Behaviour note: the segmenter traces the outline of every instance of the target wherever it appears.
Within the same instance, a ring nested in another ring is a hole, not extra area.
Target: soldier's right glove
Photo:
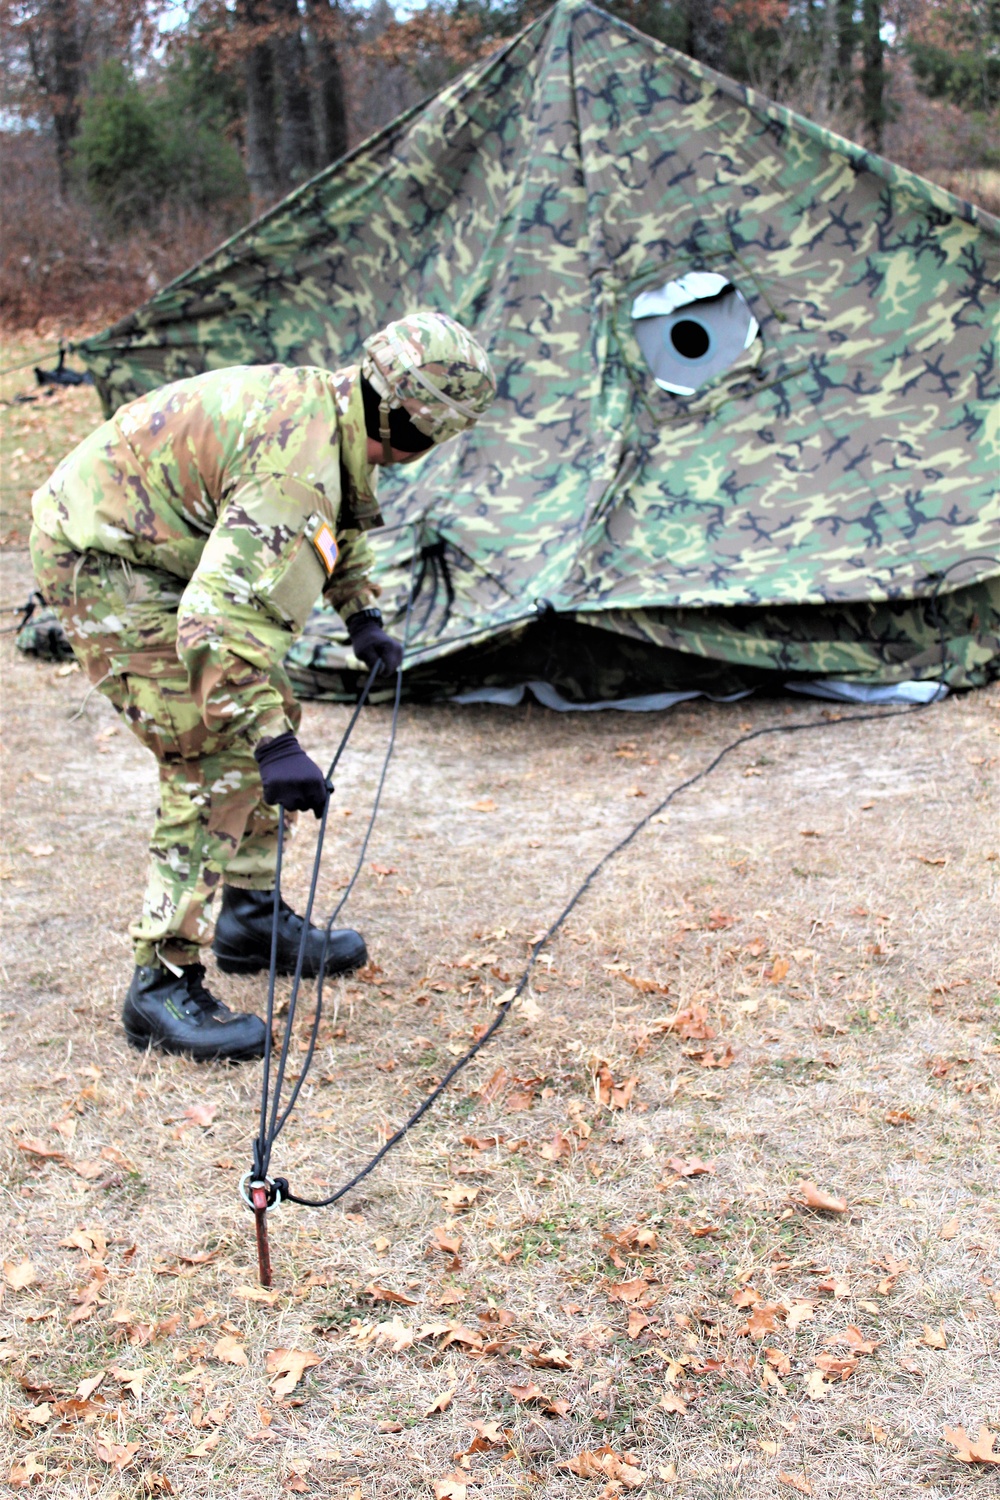
[[[287,732],[254,749],[254,755],[260,769],[265,801],[272,805],[280,804],[288,810],[300,811],[311,810],[318,819],[322,814],[329,798],[329,790],[320,767],[303,751],[294,734]]]

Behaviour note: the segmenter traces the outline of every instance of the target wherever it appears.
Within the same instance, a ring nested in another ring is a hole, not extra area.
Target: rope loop
[[[942,680],[942,690],[927,701],[898,709],[850,714],[839,713],[802,723],[767,725],[743,734],[722,747],[707,765],[672,789],[599,859],[534,946],[525,969],[483,1035],[458,1058],[418,1107],[351,1178],[327,1197],[315,1199],[294,1194],[285,1178],[267,1176],[272,1148],[298,1097],[314,1055],[321,1017],[326,949],[322,953],[312,1029],[304,1062],[285,1109],[278,1113],[301,978],[304,948],[319,871],[327,813],[321,821],[307,909],[268,1121],[271,1032],[273,1021],[281,861],[283,852],[283,818],[279,824],[278,849],[264,1069],[259,1132],[254,1148],[253,1177],[267,1185],[275,1200],[316,1208],[330,1207],[356,1188],[405,1137],[445,1092],[453,1080],[495,1036],[526,987],[540,954],[556,935],[607,865],[630,845],[677,797],[709,776],[731,753],[768,734],[789,735],[842,726],[899,719],[920,713],[939,701],[948,688]],[[353,876],[326,925],[326,941],[360,874],[375,821],[396,736],[403,667],[398,669],[389,743],[371,815]],[[969,562],[992,561],[1000,566],[1000,558],[991,555],[969,557],[926,579],[934,584],[927,594],[939,634],[942,679],[947,656],[947,639],[937,601],[948,575]],[[424,561],[424,551],[418,544],[422,517],[414,523],[414,544],[410,586],[402,641],[406,649],[414,603],[420,590],[416,567]],[[377,665],[370,675],[331,765],[328,782],[344,749],[377,674]],[[241,1181],[241,1196],[247,1201],[242,1186],[251,1177],[249,1172]]]

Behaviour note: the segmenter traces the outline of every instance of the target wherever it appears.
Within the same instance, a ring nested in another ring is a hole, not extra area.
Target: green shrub
[[[247,192],[245,175],[238,151],[225,134],[227,101],[217,82],[211,87],[202,61],[185,52],[156,77],[139,82],[121,62],[107,63],[100,71],[84,104],[75,150],[76,166],[87,194],[108,222],[120,230],[153,223],[164,213],[184,209],[203,211],[218,210],[237,219],[243,216]]]

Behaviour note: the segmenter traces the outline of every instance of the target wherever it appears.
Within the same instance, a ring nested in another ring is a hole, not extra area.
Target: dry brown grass
[[[238,226],[232,211],[199,212],[171,204],[144,226],[119,233],[103,222],[78,191],[65,199],[59,193],[53,140],[32,131],[0,131],[0,144],[5,168],[2,190],[3,238],[0,242],[0,325],[13,329],[42,326],[58,317],[77,323],[92,319],[102,326],[122,316],[215,248]]]
[[[994,894],[1000,869],[996,795],[1000,693],[995,687],[903,720],[757,744],[683,799],[606,873],[539,969],[527,1004],[409,1141],[342,1208],[272,1214],[275,1305],[247,1300],[256,1277],[249,1215],[234,1194],[249,1159],[259,1068],[221,1069],[138,1055],[125,1047],[116,1018],[131,966],[124,929],[138,899],[154,791],[154,764],[96,696],[80,714],[82,678],[22,660],[2,641],[6,707],[3,1259],[33,1264],[35,1282],[5,1295],[5,1476],[40,1468],[39,1491],[55,1498],[154,1494],[162,1474],[180,1496],[428,1497],[444,1474],[468,1474],[469,1498],[614,1496],[623,1478],[583,1479],[563,1465],[606,1442],[648,1476],[638,1494],[746,1500],[799,1492],[778,1476],[798,1476],[823,1500],[998,1494],[997,1469],[957,1463],[943,1428],[998,1426],[997,961]],[[462,1049],[586,867],[665,789],[708,759],[739,727],[814,717],[820,706],[764,701],[644,717],[557,717],[536,709],[406,709],[370,864],[351,907],[379,968],[340,985],[311,1082],[273,1164],[302,1192],[344,1178]],[[366,814],[386,735],[387,713],[365,714],[341,776],[322,906],[332,904]],[[322,1359],[284,1399],[270,1392],[264,1357],[278,1347],[314,1351]],[[312,705],[305,710],[304,743],[327,753],[345,721],[344,708]],[[849,1326],[874,1347],[844,1379],[815,1376],[817,1357],[849,1355]],[[793,1186],[805,1178],[849,1202],[843,1215],[804,1209]],[[595,1098],[594,1059],[635,1091],[621,1110]],[[683,1038],[662,1023],[701,1004],[718,1038]],[[305,828],[293,847],[288,893],[302,899],[313,840]],[[260,1006],[263,982],[218,978],[228,1001]],[[55,1406],[101,1369],[109,1373],[81,1414]],[[612,1289],[645,1278],[641,1327]],[[24,553],[5,557],[7,598],[27,587]],[[213,1353],[228,1335],[245,1347],[246,1366],[227,1364]],[[93,1282],[100,1300],[76,1323],[74,1295]],[[714,1171],[678,1177],[668,1161],[699,1157]],[[76,1230],[99,1231],[96,1250],[62,1245]],[[373,1282],[412,1298],[412,1305],[373,1300]],[[514,1397],[533,1380],[557,1409]],[[111,1371],[144,1370],[141,1399]],[[794,1299],[808,1299],[815,1316],[788,1327]],[[497,1440],[468,1455],[478,1419]],[[184,1116],[195,1103],[216,1108],[208,1127]],[[23,1149],[29,1138],[66,1157],[44,1159]],[[922,1343],[925,1327],[944,1330],[945,1349]],[[745,1332],[756,1295],[763,1338]],[[454,1387],[444,1412],[424,1414]]]
[[[83,337],[87,329],[50,320],[34,332],[0,333],[0,545],[26,547],[31,524],[30,499],[33,492],[47,477],[57,462],[102,420],[100,403],[94,386],[38,387],[32,365],[50,369],[56,365],[58,341]],[[70,359],[71,367],[81,369],[79,360]]]

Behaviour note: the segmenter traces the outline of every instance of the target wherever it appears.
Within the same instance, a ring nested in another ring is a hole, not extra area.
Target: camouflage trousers
[[[180,965],[196,961],[212,936],[211,903],[220,882],[261,891],[274,888],[279,811],[263,801],[259,769],[244,736],[208,731],[192,698],[185,671],[176,654],[176,615],[184,581],[162,571],[136,567],[108,554],[77,552],[34,528],[31,537],[32,560],[39,588],[60,619],[83,669],[158,762],[160,783],[159,805],[150,844],[148,877],[141,915],[129,926],[138,965],[160,959]],[[297,727],[301,711],[283,674],[276,680],[290,724]]]

